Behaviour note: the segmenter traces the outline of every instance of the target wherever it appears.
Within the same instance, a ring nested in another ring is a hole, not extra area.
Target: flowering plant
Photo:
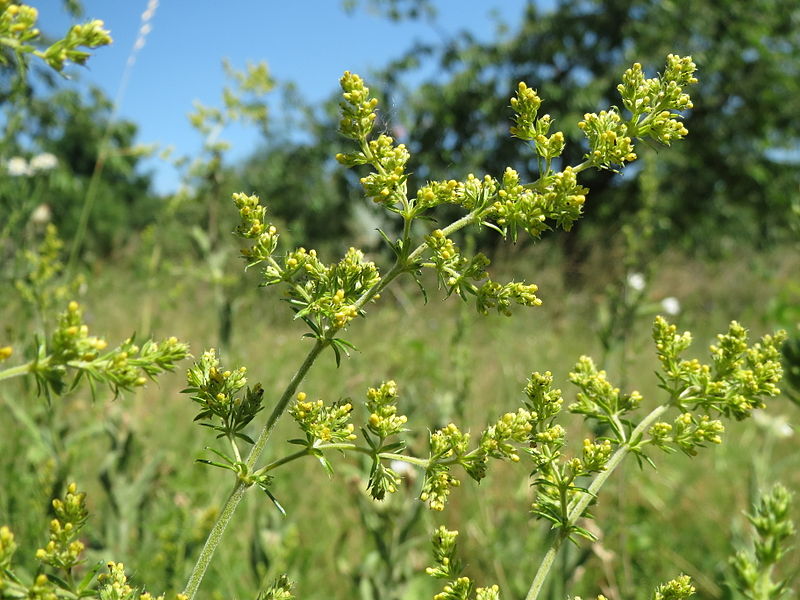
[[[626,71],[618,88],[623,106],[586,114],[577,126],[586,133],[588,149],[579,165],[561,165],[565,139],[548,114],[540,114],[542,100],[531,86],[520,82],[510,104],[515,113],[510,133],[525,143],[539,164],[539,178],[527,183],[510,167],[501,174],[411,184],[409,149],[386,134],[375,134],[379,104],[360,77],[347,71],[341,79],[342,97],[339,130],[354,146],[335,157],[342,166],[366,169],[360,179],[365,196],[396,219],[398,233],[380,232],[395,262],[385,270],[356,248],[349,248],[338,261],[326,262],[315,249],[281,247],[281,233],[256,195],[232,194],[240,219],[236,230],[248,268],[259,267],[263,286],[281,286],[293,317],[304,324],[311,347],[280,395],[272,397],[245,366],[224,366],[215,349],[205,350],[188,370],[186,392],[198,408],[195,421],[220,440],[199,463],[230,472],[232,490],[207,538],[180,598],[190,600],[197,594],[207,568],[246,492],[258,488],[283,512],[277,470],[310,455],[332,474],[337,455],[365,457],[367,492],[377,502],[397,492],[407,465],[420,471],[419,500],[437,513],[446,510],[453,489],[468,479],[480,482],[497,461],[524,465],[534,494],[529,513],[549,525],[550,534],[539,567],[532,575],[526,600],[538,598],[564,541],[596,540],[587,523],[606,481],[630,454],[641,464],[654,464],[657,451],[694,456],[705,447],[722,443],[726,419],[743,420],[780,392],[782,331],[751,343],[747,331],[734,321],[710,348],[707,361],[685,357],[693,336],[658,316],[652,325],[652,339],[661,369],[655,375],[663,395],[653,401],[638,391],[617,388],[589,356],[580,357],[568,377],[576,389],[575,401],[567,404],[550,371],[531,373],[516,410],[489,419],[483,431],[473,436],[453,422],[429,432],[427,451],[414,455],[404,437],[415,421],[404,412],[400,385],[391,379],[368,389],[361,404],[367,416],[359,420],[356,400],[311,399],[300,387],[318,358],[329,350],[338,365],[355,346],[344,337],[395,280],[408,275],[426,293],[423,272],[430,269],[444,294],[472,303],[479,314],[512,315],[516,308],[540,306],[536,285],[525,281],[498,281],[491,277],[488,257],[459,248],[454,234],[468,227],[489,228],[511,242],[526,234],[536,239],[549,229],[569,230],[582,215],[588,192],[579,179],[585,169],[618,170],[637,159],[636,142],[644,140],[668,146],[688,135],[681,114],[693,106],[685,88],[696,82],[692,58],[669,55],[662,75],[647,79],[638,63]],[[29,360],[0,371],[0,380],[18,376],[34,377],[40,394],[56,398],[84,381],[107,384],[114,394],[143,385],[187,356],[189,347],[174,338],[137,344],[131,337],[110,352],[104,338],[90,335],[77,302],[70,302],[51,336],[38,342]],[[16,538],[9,527],[0,527],[0,598],[84,598],[150,600],[153,596],[130,585],[122,563],[97,564],[80,573],[85,544],[79,535],[89,518],[84,495],[72,482],[54,503],[48,542],[34,554],[40,566],[32,577],[15,567]],[[769,577],[793,528],[787,519],[788,494],[779,487],[758,506],[751,520],[759,535],[753,554],[742,553],[733,561],[740,586],[750,598],[777,598],[784,587]],[[499,585],[478,586],[463,571],[456,544],[458,533],[439,525],[432,535],[433,561],[426,574],[445,582],[434,600],[499,600]],[[107,37],[98,24],[72,32],[56,49],[41,52],[18,46],[60,70],[64,60],[85,61],[77,46],[101,44]],[[35,12],[6,3],[3,25],[18,45],[35,38]],[[289,452],[265,464],[261,460],[277,424],[288,413],[300,431]],[[683,600],[695,592],[689,576],[680,575],[654,589],[653,598]],[[595,431],[572,448],[568,414],[583,416]],[[258,598],[287,600],[293,597],[291,581],[281,575]],[[457,207],[463,215],[451,222],[431,224],[441,206]],[[12,348],[0,347],[0,362],[12,358]],[[642,282],[633,276],[627,283],[635,290]],[[251,426],[263,419],[257,436]]]

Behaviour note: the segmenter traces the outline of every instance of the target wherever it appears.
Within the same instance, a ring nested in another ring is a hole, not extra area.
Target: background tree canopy
[[[524,80],[544,98],[543,111],[550,113],[568,138],[564,163],[579,163],[586,148],[577,124],[583,114],[619,101],[615,82],[632,61],[640,61],[650,75],[656,73],[668,52],[692,55],[700,68],[695,107],[686,117],[690,134],[677,152],[664,152],[652,166],[657,215],[656,239],[661,246],[678,241],[686,248],[716,252],[746,240],[754,246],[770,245],[787,237],[799,218],[800,140],[800,5],[794,0],[722,0],[712,3],[683,0],[562,0],[553,4],[530,1],[516,23],[486,25],[497,30],[489,41],[480,41],[467,34],[417,45],[367,80],[374,90],[384,91],[384,126],[412,149],[413,184],[476,172],[498,175],[509,164],[525,178],[536,174],[535,154],[509,135],[509,99],[518,82]],[[343,146],[336,130],[335,99],[326,106],[304,106],[295,96],[277,122],[289,117],[294,130],[269,131],[260,150],[225,174],[226,188],[251,190],[268,198],[275,217],[284,221],[298,238],[336,241],[356,227],[370,232],[378,225],[370,206],[360,200],[358,173],[343,171],[332,159]],[[59,199],[52,207],[57,222],[69,238],[112,111],[109,102],[98,92],[82,97],[73,92],[39,92],[15,90],[36,98],[22,112],[13,107],[6,118],[5,155],[24,151],[26,140],[37,139],[38,151],[53,152],[66,167],[52,189]],[[104,251],[157,217],[162,205],[151,196],[151,178],[139,168],[139,155],[130,152],[136,125],[120,122],[108,128],[110,149],[90,223],[93,248]],[[585,248],[599,238],[611,239],[641,204],[640,176],[647,156],[616,178],[612,172],[583,174],[582,181],[592,192],[586,210],[592,214],[576,234],[563,238],[573,259],[580,259]],[[435,4],[426,0],[363,0],[343,3],[349,10],[373,10],[388,18],[435,18]],[[4,71],[4,83],[12,82],[12,72]]]
[[[373,88],[385,90],[387,127],[410,146],[417,183],[473,172],[499,173],[509,164],[528,177],[537,171],[533,153],[509,136],[509,98],[519,80],[537,89],[544,100],[542,110],[551,114],[569,139],[563,159],[567,165],[579,162],[586,148],[576,124],[584,113],[620,100],[615,88],[618,77],[634,60],[642,63],[648,73],[655,74],[667,53],[692,54],[700,69],[695,106],[685,121],[691,134],[677,152],[662,153],[655,171],[661,243],[680,241],[686,247],[717,251],[745,239],[757,246],[773,244],[789,232],[787,225],[796,217],[800,171],[800,5],[792,0],[693,2],[689,0],[563,0],[546,9],[531,1],[517,23],[512,23],[489,42],[480,42],[466,34],[442,43],[418,44],[371,81]],[[570,244],[580,246],[613,233],[639,205],[638,165],[632,166],[621,179],[610,173],[584,174],[592,198],[587,210],[594,213],[578,235],[565,236]],[[328,224],[328,234],[341,230],[329,224],[342,217],[342,205],[329,194],[331,183],[324,168],[310,167],[312,146],[319,161],[328,161],[340,143],[327,135],[336,124],[322,116],[314,127],[303,161],[302,198],[316,198],[315,220]],[[378,2],[390,16],[429,15],[430,4],[423,2]],[[247,173],[266,172],[287,150],[266,148],[248,162]],[[434,62],[439,65],[435,77],[419,85],[407,83],[418,79],[417,70]],[[326,232],[306,222],[310,234],[325,237]],[[309,215],[307,205],[294,214]]]
[[[113,118],[112,102],[97,87],[85,93],[69,88],[58,89],[59,80],[49,77],[33,87],[16,85],[9,73],[4,73],[10,87],[3,87],[7,94],[4,109],[1,145],[3,156],[31,159],[38,154],[52,155],[56,159],[53,168],[5,179],[0,191],[0,222],[34,211],[34,206],[25,206],[36,191],[47,199],[47,209],[54,223],[67,239],[73,239],[101,150],[105,145],[105,160],[99,176],[95,178],[96,196],[89,218],[86,248],[94,254],[106,255],[127,241],[131,233],[137,231],[156,218],[161,202],[151,191],[151,175],[141,169],[142,150],[134,145],[137,127],[133,122]]]

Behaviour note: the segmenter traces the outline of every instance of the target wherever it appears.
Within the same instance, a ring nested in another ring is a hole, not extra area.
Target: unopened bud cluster
[[[407,416],[398,413],[397,403],[398,399],[398,386],[392,379],[382,383],[379,387],[368,389],[366,397],[366,407],[369,412],[366,429],[362,428],[363,435],[372,452],[372,463],[369,476],[368,489],[372,497],[381,501],[387,493],[396,493],[400,482],[400,476],[393,468],[394,462],[381,457],[381,453],[388,452],[395,453],[405,448],[404,441],[386,441],[406,431]]]
[[[590,151],[587,157],[593,164],[608,168],[614,165],[622,166],[626,163],[636,160],[637,156],[633,149],[632,139],[628,135],[628,127],[616,110],[612,109],[607,111],[602,111],[598,114],[594,113],[587,113],[578,125],[585,134],[589,143]]]
[[[345,136],[358,142],[360,147],[356,152],[336,154],[336,158],[339,163],[349,167],[368,164],[373,166],[374,171],[360,180],[366,196],[378,204],[382,204],[392,210],[398,205],[407,204],[405,184],[408,176],[405,171],[405,166],[411,156],[404,144],[395,145],[395,140],[384,133],[373,140],[367,140],[377,118],[378,99],[369,97],[369,90],[358,75],[346,72],[340,80],[342,91],[340,132]]]
[[[590,357],[582,356],[579,360],[570,374],[570,381],[580,389],[576,396],[577,401],[569,406],[570,412],[583,415],[597,419],[615,428],[617,423],[614,419],[622,416],[639,407],[643,396],[637,391],[624,394],[607,379],[607,373],[603,370],[598,370]]]
[[[353,407],[351,403],[346,401],[338,401],[327,407],[322,400],[312,401],[308,400],[305,392],[299,392],[296,401],[289,410],[291,415],[306,435],[309,443],[322,442],[327,443],[348,441],[356,439],[354,432],[354,426],[350,421],[350,417]]]
[[[8,0],[3,0],[0,4],[0,44],[8,47],[20,57],[29,54],[39,57],[55,70],[62,71],[67,61],[82,65],[89,59],[90,53],[80,48],[91,49],[110,44],[112,40],[102,21],[96,20],[72,26],[63,39],[58,40],[42,51],[34,45],[40,39],[40,31],[36,26],[39,12],[34,8],[24,4],[13,3]]]
[[[187,373],[188,388],[183,392],[191,394],[191,399],[201,407],[195,420],[229,438],[237,437],[249,441],[243,430],[263,408],[263,390],[259,384],[247,388],[246,367],[226,369],[221,366],[214,349],[206,351]]]
[[[517,412],[504,414],[495,424],[490,426],[482,433],[479,446],[482,451],[490,457],[509,460],[517,463],[520,459],[515,446],[508,442],[513,441],[522,444],[530,440],[530,434],[533,429],[531,412],[520,407]]]
[[[677,415],[672,424],[665,422],[657,422],[648,430],[653,444],[669,452],[676,447],[689,456],[697,455],[697,448],[703,447],[708,443],[721,444],[722,440],[721,435],[725,430],[724,426],[720,420],[711,418],[707,415],[697,415],[688,412]]]
[[[75,25],[71,27],[64,39],[58,41],[46,49],[40,56],[54,69],[60,72],[64,67],[65,63],[69,61],[77,64],[84,65],[92,54],[79,48],[95,48],[110,44],[112,40],[102,20],[93,20],[83,24]]]
[[[359,76],[348,71],[344,73],[340,80],[340,84],[343,91],[343,100],[340,104],[342,116],[340,121],[339,130],[344,136],[356,140],[365,138],[372,130],[376,117],[375,110],[378,104],[378,99],[370,97],[369,90]]]
[[[279,237],[275,226],[266,222],[266,207],[262,206],[258,197],[254,195],[247,195],[243,193],[234,193],[232,196],[234,203],[239,211],[241,221],[234,231],[243,239],[254,240],[253,245],[241,250],[242,255],[248,262],[248,267],[269,259],[275,251]]]
[[[512,304],[527,306],[539,306],[542,302],[536,295],[537,285],[513,281],[506,284],[501,284],[488,278],[486,268],[491,262],[481,252],[469,258],[462,255],[460,250],[451,239],[447,238],[442,230],[436,229],[425,239],[431,251],[431,264],[437,271],[441,285],[446,289],[448,295],[455,292],[465,300],[474,296],[476,308],[481,314],[487,314],[491,309],[510,317]]]
[[[125,568],[123,563],[118,563],[111,561],[106,564],[109,573],[103,573],[98,576],[99,590],[99,596],[101,600],[165,600],[165,595],[154,596],[149,593],[143,593],[131,586],[125,573]],[[174,596],[175,600],[189,600],[185,594],[178,594]]]
[[[367,408],[370,412],[367,426],[371,432],[383,439],[402,432],[407,421],[407,416],[397,414],[397,404],[398,397],[397,384],[391,380],[381,384],[380,388],[370,388],[367,393]]]
[[[499,588],[497,585],[476,589],[470,578],[460,575],[462,570],[461,564],[456,555],[456,540],[459,532],[447,530],[444,526],[440,526],[434,532],[431,540],[433,549],[434,566],[426,568],[426,573],[434,578],[448,580],[441,592],[434,596],[434,600],[500,600]]]
[[[265,222],[266,209],[262,206],[258,197],[237,193],[232,197],[239,211],[241,221],[234,232],[241,238],[255,241],[241,251],[249,266],[265,263],[263,277],[265,285],[286,285],[291,307],[298,318],[302,318],[311,327],[316,337],[321,337],[328,331],[341,329],[360,314],[355,305],[363,295],[380,282],[380,276],[374,263],[365,259],[363,251],[351,247],[339,262],[327,265],[319,259],[315,250],[301,247],[286,253],[280,265],[273,256],[276,250],[279,236],[275,226]]]
[[[78,535],[85,523],[88,516],[85,504],[85,493],[77,491],[76,483],[70,483],[63,499],[53,499],[52,504],[55,517],[50,523],[50,538],[45,547],[36,551],[36,558],[40,561],[53,567],[68,570],[79,563],[84,544],[78,539]]]
[[[754,408],[763,408],[765,399],[779,394],[778,384],[783,374],[780,349],[786,335],[784,331],[762,337],[760,342],[749,345],[747,331],[735,321],[731,323],[727,333],[718,335],[718,343],[709,347],[713,364],[704,364],[696,359],[682,359],[681,354],[691,345],[691,335],[687,332],[678,335],[676,327],[659,316],[653,324],[653,337],[661,364],[665,373],[664,386],[675,399],[675,404],[684,411],[691,409],[712,410],[722,415],[740,420],[749,416]]]
[[[400,202],[405,193],[404,185],[408,176],[405,172],[405,166],[409,159],[410,155],[404,144],[394,145],[394,140],[390,136],[382,135],[368,143],[370,163],[376,166],[376,171],[360,179],[362,186],[367,197],[377,204],[383,204],[387,206],[394,206]],[[346,157],[339,160],[349,165],[353,161]]]
[[[75,372],[75,377],[71,385],[75,385],[80,378],[85,376],[92,380],[106,383],[116,395],[121,391],[143,386],[147,381],[164,372],[174,370],[176,363],[188,356],[188,346],[172,336],[160,342],[148,340],[139,347],[131,337],[115,349],[102,354],[109,344],[103,339],[89,334],[88,326],[83,322],[80,307],[75,301],[69,303],[66,311],[60,316],[58,326],[52,335],[50,343],[40,348],[40,356],[31,364],[31,371],[37,379],[41,392],[61,394],[67,387],[66,377],[71,370]]]
[[[34,8],[30,6],[22,4],[16,4],[8,0],[3,0],[0,4],[0,8],[3,12],[0,15],[0,33],[21,43],[30,41],[38,37],[40,32],[36,25],[38,18],[38,11]]]
[[[640,64],[636,63],[623,74],[623,82],[617,88],[621,95],[624,107],[633,115],[630,121],[634,130],[627,134],[634,138],[648,136],[666,145],[684,137],[689,133],[681,122],[681,115],[677,111],[685,111],[693,107],[690,97],[684,91],[684,87],[698,82],[694,76],[696,66],[690,57],[680,57],[670,54],[667,58],[665,70],[661,77],[648,79],[645,78]]]

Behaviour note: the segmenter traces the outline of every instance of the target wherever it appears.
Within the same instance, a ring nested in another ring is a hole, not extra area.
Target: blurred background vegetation
[[[538,282],[545,306],[511,318],[479,318],[454,301],[421,303],[415,286],[401,288],[351,330],[360,351],[340,367],[324,361],[308,380],[308,395],[331,401],[346,395],[360,401],[368,387],[393,377],[400,385],[401,404],[420,435],[411,446],[423,451],[427,429],[454,420],[474,429],[516,406],[529,372],[552,370],[570,398],[566,374],[581,354],[591,354],[608,369],[611,379],[656,397],[655,357],[647,343],[652,316],[668,309],[681,327],[694,330],[699,352],[735,318],[759,334],[783,326],[795,337],[786,345],[787,393],[757,419],[731,428],[724,446],[688,462],[683,456],[658,457],[659,471],[627,466],[597,508],[600,544],[566,552],[549,596],[604,594],[611,600],[643,595],[656,584],[685,571],[706,598],[734,598],[726,559],[747,537],[743,516],[758,488],[779,479],[800,490],[796,405],[800,384],[800,9],[795,0],[692,2],[688,0],[563,0],[544,4],[530,2],[518,21],[484,43],[465,34],[442,44],[416,45],[367,80],[387,108],[381,126],[411,148],[413,183],[514,169],[530,179],[538,170],[525,146],[509,136],[509,94],[521,79],[536,87],[568,141],[563,164],[577,164],[585,151],[577,124],[583,114],[615,103],[620,75],[635,60],[653,74],[669,52],[692,55],[701,70],[686,123],[690,135],[674,148],[642,148],[642,160],[620,174],[588,172],[582,182],[590,188],[584,220],[571,232],[508,248],[488,231],[461,240],[493,256],[498,270]],[[259,290],[255,273],[244,274],[231,238],[230,192],[243,190],[265,197],[287,245],[315,246],[329,259],[354,244],[383,259],[375,228],[393,229],[381,211],[361,199],[357,173],[340,169],[332,158],[344,145],[337,132],[335,83],[328,103],[307,106],[288,83],[231,72],[232,89],[247,107],[226,102],[196,114],[198,134],[209,140],[200,156],[181,159],[186,185],[178,194],[160,198],[140,161],[150,150],[135,146],[136,123],[113,119],[113,103],[98,90],[68,91],[58,78],[38,70],[22,80],[10,61],[0,68],[3,175],[0,179],[0,341],[22,349],[33,334],[42,335],[69,298],[85,303],[93,329],[116,341],[134,333],[178,336],[190,342],[196,355],[209,346],[221,347],[227,364],[245,364],[270,393],[282,387],[305,351],[282,303]],[[50,498],[73,478],[91,491],[90,557],[122,560],[149,590],[179,589],[228,488],[226,478],[188,460],[202,451],[180,374],[116,403],[81,390],[48,406],[24,382],[5,385],[0,395],[0,522],[11,522],[19,538],[41,545]],[[444,516],[426,514],[412,500],[418,483],[412,476],[398,498],[377,506],[365,497],[364,467],[347,459],[332,480],[312,461],[280,474],[275,491],[290,514],[284,519],[265,498],[251,497],[239,515],[204,587],[211,598],[250,597],[261,581],[285,570],[299,582],[299,597],[382,599],[429,597],[434,585],[421,573],[428,560],[427,536],[436,522],[460,529],[469,571],[481,584],[500,583],[510,598],[523,596],[539,556],[543,527],[530,519],[525,467],[499,469],[477,490],[465,484]],[[261,147],[240,164],[229,164],[208,131],[243,117],[264,133]],[[424,0],[370,0],[343,4],[345,10],[376,10],[393,19],[435,19],[436,3]],[[284,423],[275,441],[295,437],[291,425]],[[283,101],[266,112],[267,94],[280,95]],[[436,77],[411,76],[436,64]],[[275,443],[270,459],[285,452]]]

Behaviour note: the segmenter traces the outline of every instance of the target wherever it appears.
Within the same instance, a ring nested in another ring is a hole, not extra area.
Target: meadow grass
[[[367,388],[391,377],[399,383],[401,407],[422,432],[454,420],[474,431],[516,406],[531,370],[552,370],[568,401],[575,395],[565,377],[581,354],[601,356],[596,330],[598,304],[605,301],[608,256],[598,252],[587,262],[581,290],[570,289],[552,243],[544,242],[496,268],[528,273],[539,284],[544,305],[510,319],[493,315],[481,317],[455,299],[444,300],[434,291],[427,305],[402,300],[420,293],[414,285],[404,285],[370,309],[370,319],[352,324],[350,339],[360,349],[337,369],[331,357],[324,357],[302,388],[313,399],[351,398],[359,411]],[[69,476],[89,492],[91,516],[89,558],[112,555],[125,562],[136,581],[150,589],[179,589],[231,482],[191,460],[201,455],[199,430],[191,425],[195,407],[179,392],[186,384],[180,371],[135,394],[112,402],[101,393],[93,403],[85,389],[58,400],[72,432],[87,428],[79,452],[71,451]],[[678,456],[658,456],[658,471],[646,467],[635,486],[615,482],[632,479],[616,473],[597,513],[599,543],[588,550],[570,548],[562,565],[571,594],[604,593],[622,598],[682,572],[690,574],[704,597],[725,598],[724,575],[732,541],[746,529],[742,511],[750,506],[756,486],[781,479],[790,489],[799,489],[797,436],[781,437],[754,421],[730,425],[726,444],[689,462]],[[419,478],[400,491],[402,496],[377,506],[365,496],[365,467],[351,456],[334,461],[337,473],[331,478],[310,458],[276,472],[275,494],[290,511],[284,519],[263,494],[248,498],[208,575],[212,597],[246,597],[264,580],[286,570],[298,580],[299,598],[352,598],[376,566],[376,539],[363,524],[389,510],[413,523],[402,555],[401,591],[409,598],[432,594],[436,584],[421,574],[429,559],[428,534],[442,517],[414,510]],[[700,354],[732,317],[751,325],[753,337],[773,327],[765,299],[777,295],[800,267],[796,253],[780,252],[704,263],[674,253],[664,257],[650,289],[652,297],[677,296],[683,305],[677,323],[695,333],[694,354]],[[444,524],[462,531],[463,555],[475,557],[465,572],[479,580],[498,581],[511,597],[523,596],[540,557],[544,529],[528,512],[532,496],[525,467],[501,464],[479,486],[469,481],[455,491]],[[86,311],[92,328],[118,340],[132,333],[119,325],[134,321],[148,301],[159,303],[151,334],[180,336],[199,355],[215,317],[211,295],[202,285],[167,274],[150,292],[141,277],[121,265],[99,267],[92,278],[92,300]],[[286,306],[269,290],[252,289],[238,300],[231,346],[221,351],[226,365],[247,364],[251,381],[261,381],[269,398],[295,369],[305,351],[300,324],[285,321]],[[0,411],[2,469],[5,481],[0,507],[20,535],[41,535],[56,468],[45,449],[28,449],[27,462],[45,466],[34,474],[22,471],[13,457],[24,445],[19,423],[9,411]],[[627,381],[647,398],[656,398],[655,359],[644,315],[625,366]],[[20,389],[3,393],[4,402],[19,402],[41,421],[48,412],[43,401]],[[264,458],[271,460],[291,451],[282,441],[297,436],[296,425],[285,418]],[[794,416],[795,407],[777,398],[766,414]],[[550,597],[563,593],[556,570]],[[427,441],[420,436],[410,442],[423,452]],[[262,329],[262,336],[250,335],[254,322]],[[179,290],[173,296],[162,292],[174,284]],[[626,472],[639,468],[632,462],[624,466]]]

